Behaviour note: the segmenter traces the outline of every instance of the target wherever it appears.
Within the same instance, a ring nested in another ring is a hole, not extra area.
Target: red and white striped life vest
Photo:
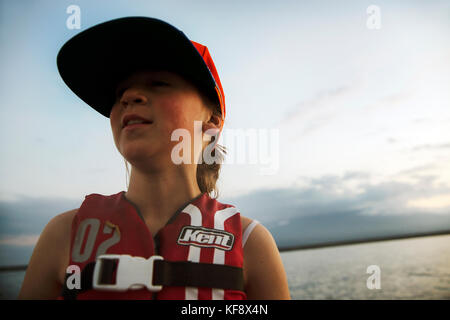
[[[167,261],[186,261],[230,266],[242,268],[243,264],[242,231],[240,214],[234,206],[227,204],[222,204],[205,193],[192,200],[174,215],[154,238],[134,204],[125,198],[125,191],[119,193],[107,196],[96,194],[87,195],[73,220],[71,238],[70,265],[77,265],[82,270],[89,263],[94,262],[99,255],[108,254],[124,254],[147,258],[157,254],[163,257]],[[245,291],[202,287],[186,287],[164,286],[161,291],[154,293],[145,289],[129,290],[125,292],[97,291],[93,289],[78,294],[76,299],[237,299],[246,299]]]

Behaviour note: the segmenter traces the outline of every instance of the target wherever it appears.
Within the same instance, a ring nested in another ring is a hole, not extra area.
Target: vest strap
[[[127,289],[138,289],[145,286],[151,291],[160,291],[161,286],[204,287],[244,291],[244,287],[243,272],[242,268],[226,265],[202,263],[197,263],[186,261],[166,261],[158,257],[158,259],[152,259],[158,256],[153,256],[146,260],[141,257],[133,257],[139,261],[151,261],[151,269],[152,279],[151,283],[131,286]],[[121,280],[119,276],[123,278],[128,276],[119,271],[121,259],[117,260],[118,255],[111,256],[117,259],[106,259],[107,255],[103,255],[100,261],[97,257],[97,262],[92,262],[87,264],[81,273],[81,289],[69,289],[67,286],[67,279],[70,274],[66,274],[66,280],[61,295],[65,300],[74,300],[79,293],[94,289],[93,280],[95,279],[105,285],[102,290],[107,290],[116,291],[113,284],[118,284]],[[123,255],[124,261],[128,261],[130,256]],[[158,288],[159,290],[150,290],[152,288]],[[95,269],[99,269],[96,274],[95,276]],[[101,269],[97,264],[101,263]],[[121,291],[125,291],[122,286]]]
[[[153,278],[154,283],[165,286],[207,287],[212,288],[218,288],[232,290],[244,291],[244,287],[243,272],[242,268],[226,265],[202,263],[197,263],[185,261],[173,262],[162,260],[158,260],[154,262],[155,270]]]

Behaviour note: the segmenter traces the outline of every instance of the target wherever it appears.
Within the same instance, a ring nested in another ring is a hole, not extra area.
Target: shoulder
[[[288,299],[290,298],[286,275],[277,245],[270,231],[259,222],[251,231],[244,247],[244,274],[247,297],[249,299]],[[245,224],[247,228],[253,220],[244,217],[242,221],[243,231]]]
[[[70,233],[72,222],[78,211],[78,209],[74,209],[59,214],[53,217],[47,224],[41,233],[38,242],[36,246],[44,244],[48,244],[53,246],[57,246],[60,242],[62,240],[66,238],[70,238]]]
[[[245,217],[241,217],[241,221],[242,229],[243,233],[250,231],[247,236],[248,236],[246,243],[245,248],[251,248],[245,251],[255,250],[259,251],[263,251],[269,248],[272,250],[278,251],[278,249],[274,239],[270,231],[262,224],[255,220]],[[251,225],[254,221],[256,224]]]
[[[241,221],[242,230],[244,231],[250,224],[253,220],[247,217],[240,215]]]
[[[52,218],[48,223],[42,232],[34,251],[39,250],[43,251],[43,254],[46,254],[46,249],[54,250],[54,252],[65,253],[59,257],[63,258],[62,256],[68,255],[70,250],[70,246],[72,223],[79,209],[74,209],[59,214]],[[65,263],[66,258],[58,262]]]
[[[48,231],[58,231],[54,229],[56,229],[69,225],[71,225],[72,222],[79,209],[79,208],[71,210],[59,214],[52,218],[49,222],[45,228],[50,230]]]
[[[241,215],[241,223],[243,236],[245,236],[244,257],[250,257],[256,255],[269,249],[269,250],[278,252],[278,248],[272,235],[268,229],[262,224],[257,221]],[[258,222],[256,224],[250,225],[254,222]]]
[[[42,232],[35,246],[29,262],[19,297],[21,299],[53,299],[59,294],[60,287],[64,280],[65,274],[65,269],[69,261],[71,234],[71,228],[73,219],[77,213],[79,209],[73,209],[57,215],[50,220]]]
[[[52,218],[48,223],[41,234],[39,241],[51,240],[49,241],[57,240],[70,239],[72,223],[79,209],[74,209],[59,214]]]

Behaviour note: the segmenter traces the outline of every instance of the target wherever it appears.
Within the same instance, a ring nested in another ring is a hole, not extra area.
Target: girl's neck
[[[150,231],[154,234],[162,227],[163,227],[172,216],[182,205],[199,196],[201,192],[197,184],[195,168],[187,166],[177,166],[169,170],[149,173],[140,171],[136,168],[132,168],[128,190],[125,194],[126,198],[137,206]]]

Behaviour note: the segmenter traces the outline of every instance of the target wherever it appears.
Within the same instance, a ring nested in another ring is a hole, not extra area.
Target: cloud
[[[411,151],[415,152],[418,151],[428,151],[441,150],[445,150],[449,149],[450,151],[450,143],[444,143],[442,144],[425,144],[416,146],[411,149]]]
[[[422,174],[432,167],[431,164],[416,167],[403,171],[387,180],[375,182],[371,174],[363,171],[349,171],[339,175],[325,175],[317,177],[298,177],[304,183],[295,187],[260,189],[234,198],[219,198],[220,202],[235,205],[243,215],[260,221],[267,226],[284,245],[289,245],[290,241],[302,240],[306,241],[341,240],[368,235],[374,236],[410,232],[430,231],[440,229],[450,229],[450,186],[437,182],[438,175]],[[15,249],[34,245],[46,224],[55,215],[80,206],[80,200],[20,197],[15,200],[0,200],[0,249],[6,252],[3,248],[11,248],[11,253]],[[414,177],[411,181],[406,182],[396,179],[400,175]]]
[[[417,174],[423,173],[428,171],[429,172],[437,168],[437,165],[434,163],[429,163],[427,164],[421,165],[410,168],[400,171],[395,175],[396,177],[405,176],[416,177]]]
[[[234,204],[244,216],[259,220],[271,231],[279,247],[316,244],[327,242],[357,240],[378,237],[385,237],[450,230],[450,186],[436,184],[437,176],[430,175],[420,176],[416,174],[423,171],[423,167],[408,170],[410,175],[415,175],[415,180],[408,182],[401,182],[393,180],[373,182],[371,175],[365,172],[347,172],[341,175],[327,175],[313,178],[301,177],[304,186],[296,188],[257,190],[247,195],[226,199],[222,202]]]
[[[296,104],[293,109],[286,113],[286,114],[279,122],[278,127],[283,127],[287,125],[293,125],[298,129],[299,122],[301,125],[301,130],[299,134],[304,135],[313,132],[327,124],[337,116],[340,112],[336,106],[340,102],[344,101],[346,97],[354,93],[359,88],[360,84],[353,84],[355,85],[342,86],[332,89],[320,91],[315,96],[308,100]]]
[[[377,124],[382,126],[386,125],[384,121],[380,121],[380,115],[393,110],[399,104],[405,105],[413,97],[413,93],[410,91],[397,92],[379,97],[373,97],[373,94],[367,95],[367,85],[363,80],[348,85],[344,85],[333,89],[320,91],[310,99],[301,102],[295,105],[278,123],[278,127],[292,129],[296,135],[288,135],[292,141],[299,136],[303,137],[309,134],[314,133],[326,126],[330,127],[339,120],[339,128],[345,127],[345,130],[360,130],[364,131],[377,129],[372,133],[378,135],[381,133],[385,133],[385,129],[376,128]],[[394,137],[390,137],[387,143],[393,143],[397,141]],[[335,130],[329,138],[335,138],[337,133]],[[366,132],[360,134],[369,135],[373,134]]]
[[[398,140],[398,139],[390,137],[386,140],[389,144],[393,144],[399,141]]]
[[[450,193],[446,193],[448,194],[442,194],[429,197],[417,198],[408,202],[408,205],[412,207],[420,208],[433,209],[450,208]]]
[[[337,99],[343,96],[352,91],[352,86],[343,86],[332,89],[324,90],[319,92],[312,98],[308,100],[299,103],[294,107],[295,108],[286,114],[282,121],[289,121],[294,118],[301,116],[308,112],[313,111],[317,111],[317,107],[324,106],[333,99]]]
[[[29,235],[9,236],[0,238],[0,245],[22,246],[34,246],[37,242],[39,238],[39,234],[35,235]]]
[[[281,189],[283,188],[257,190],[243,196],[231,198],[225,200],[236,205],[244,216],[252,217],[269,223],[301,216],[338,215],[342,212],[355,212],[359,215],[402,216],[406,219],[409,214],[439,214],[445,216],[450,216],[450,205],[445,205],[441,198],[435,197],[450,194],[450,187],[442,184],[436,184],[437,176],[433,175],[417,175],[415,170],[410,169],[409,174],[414,177],[413,181],[403,182],[393,179],[374,183],[370,174],[366,172],[350,172],[340,175],[326,175],[314,178],[302,177],[303,187]],[[441,205],[431,205],[425,206],[413,205],[417,199],[429,199],[429,204],[434,200],[439,199]],[[417,167],[418,173],[425,168]]]
[[[404,91],[400,92],[396,92],[382,97],[378,99],[373,103],[366,106],[365,110],[367,111],[383,109],[388,109],[388,110],[392,109],[393,105],[406,102],[409,99],[413,98],[413,92],[411,91]]]
[[[80,207],[82,201],[78,200],[62,198],[31,197],[24,195],[18,195],[13,199],[0,199],[0,238],[21,235],[31,235],[40,234],[47,223],[55,216],[69,210]]]

